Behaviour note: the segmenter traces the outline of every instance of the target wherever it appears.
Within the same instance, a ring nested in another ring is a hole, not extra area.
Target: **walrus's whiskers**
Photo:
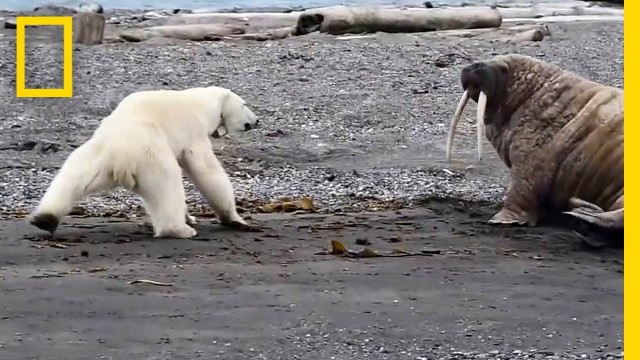
[[[481,91],[479,95],[477,106],[477,136],[478,156],[478,160],[482,160],[483,150],[482,143],[485,130],[484,118],[486,107],[487,101],[487,97],[485,93]]]
[[[451,121],[448,136],[446,148],[446,160],[449,161],[451,160],[451,156],[452,146],[454,136],[457,125],[461,117],[462,112],[467,103],[469,98],[468,96],[468,92],[465,90],[459,102],[453,117]]]

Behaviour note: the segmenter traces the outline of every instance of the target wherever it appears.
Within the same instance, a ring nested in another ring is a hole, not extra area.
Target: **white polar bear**
[[[247,225],[237,212],[231,181],[213,151],[209,137],[217,133],[219,128],[229,133],[249,130],[258,124],[258,119],[242,98],[228,89],[212,86],[179,90],[155,90],[132,93],[122,100],[109,116],[105,117],[90,139],[71,153],[58,172],[35,210],[29,217],[30,224],[53,234],[64,216],[68,215],[74,204],[91,194],[112,190],[119,186],[139,195],[143,199],[144,207],[152,222],[155,237],[167,237],[188,238],[196,235],[196,230],[191,227],[196,221],[187,211],[186,198],[182,180],[182,169],[206,199],[223,224]]]

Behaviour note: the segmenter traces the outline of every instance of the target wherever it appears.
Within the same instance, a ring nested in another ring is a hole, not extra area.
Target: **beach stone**
[[[151,11],[147,12],[142,15],[143,20],[161,18],[169,17],[169,16],[173,15],[173,13],[166,10],[159,10],[157,11]]]
[[[81,3],[76,10],[78,12],[90,12],[99,14],[103,14],[104,13],[104,9],[103,8],[100,4],[94,3]]]
[[[6,29],[16,29],[17,27],[16,18],[10,18],[12,19],[6,19],[4,22],[4,26],[2,26]]]
[[[53,5],[45,5],[34,8],[32,15],[43,16],[71,16],[75,14],[76,10],[69,8],[61,6]]]
[[[86,45],[94,45],[103,43],[105,24],[106,20],[102,14],[91,12],[81,12],[74,16],[74,23],[73,42],[76,43]]]

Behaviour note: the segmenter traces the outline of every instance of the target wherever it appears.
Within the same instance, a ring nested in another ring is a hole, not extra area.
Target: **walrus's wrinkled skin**
[[[469,98],[477,102],[482,91],[486,96],[486,110],[482,117],[486,136],[510,171],[510,183],[503,208],[488,222],[493,224],[536,225],[544,213],[563,212],[604,228],[622,229],[624,209],[623,154],[623,90],[591,81],[553,65],[531,57],[513,54],[496,57],[488,61],[475,63],[464,68],[461,73],[461,83]],[[454,117],[446,154],[449,158],[456,121]]]

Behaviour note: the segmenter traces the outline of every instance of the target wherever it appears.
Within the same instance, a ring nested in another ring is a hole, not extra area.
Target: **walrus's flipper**
[[[502,209],[491,218],[488,222],[489,224],[512,225],[524,226],[522,225],[536,226],[538,219],[538,215],[534,201],[532,196],[525,194],[523,187],[515,185],[514,185],[513,181],[510,186]]]
[[[502,225],[512,225],[525,226],[523,225],[535,226],[537,223],[537,217],[536,215],[519,210],[513,210],[505,206],[488,221],[489,224]]]
[[[574,208],[573,210],[564,212],[562,213],[570,215],[604,229],[617,230],[622,230],[624,226],[624,208],[611,211],[598,211],[588,206],[586,207]]]
[[[581,199],[574,197],[573,197],[568,200],[570,209],[574,209],[583,208],[590,209],[594,212],[604,212],[604,210],[597,205]]]

